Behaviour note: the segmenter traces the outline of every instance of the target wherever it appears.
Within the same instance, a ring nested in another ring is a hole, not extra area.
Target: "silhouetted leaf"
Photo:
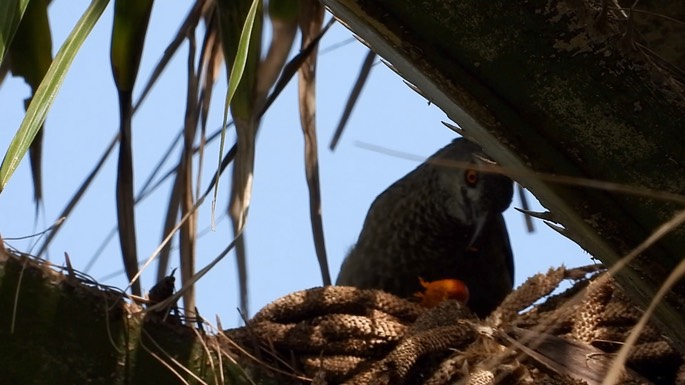
[[[137,75],[153,0],[115,0],[114,21],[112,34],[111,55],[112,70],[119,95],[120,121],[120,146],[117,176],[116,194],[118,225],[120,244],[124,265],[130,282],[138,272],[135,222],[134,197],[133,157],[132,150],[132,93]],[[140,282],[131,282],[132,292],[135,296],[141,294]]]
[[[16,76],[21,76],[30,86],[34,95],[48,70],[52,61],[52,52],[51,35],[47,12],[48,0],[32,0],[26,10],[24,16],[17,30],[14,38],[10,46],[9,58],[11,72]],[[42,144],[43,132],[42,127],[37,132],[29,151],[34,192],[35,211],[36,219],[42,198]],[[27,109],[31,98],[26,100]]]
[[[316,96],[315,92],[316,80],[316,55],[311,55],[304,62],[299,71],[299,103],[301,126],[304,134],[305,150],[305,169],[309,193],[310,217],[314,242],[322,277],[323,284],[328,286],[332,283],[328,266],[323,227],[318,158],[316,127]],[[324,12],[323,6],[316,0],[301,1],[299,25],[302,33],[302,40],[301,47],[304,48],[321,34]]]

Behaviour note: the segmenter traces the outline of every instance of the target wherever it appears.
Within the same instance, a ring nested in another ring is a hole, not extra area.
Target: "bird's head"
[[[506,176],[492,172],[492,167],[495,163],[482,150],[479,146],[460,137],[435,154],[432,165],[438,170],[438,182],[447,195],[446,209],[449,215],[458,220],[465,226],[475,228],[470,242],[470,246],[476,240],[487,221],[494,215],[500,214],[510,205],[513,195],[513,181]]]

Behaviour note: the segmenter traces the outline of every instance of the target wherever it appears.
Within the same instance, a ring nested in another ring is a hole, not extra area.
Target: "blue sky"
[[[367,49],[355,40],[320,56],[317,77],[317,116],[324,225],[331,272],[334,278],[347,251],[355,242],[370,203],[385,188],[418,165],[417,161],[367,149],[365,143],[425,158],[456,136],[440,123],[446,115],[406,86],[401,78],[381,63],[376,63],[335,153],[327,148]],[[118,130],[117,98],[109,63],[109,49],[113,7],[111,3],[76,58],[47,119],[43,162],[45,203],[36,224],[28,161],[26,157],[0,197],[0,233],[4,237],[22,237],[51,225]],[[297,84],[294,80],[264,117],[258,138],[253,198],[246,230],[251,308],[253,313],[269,302],[292,291],[322,285],[310,231],[307,187],[304,174],[303,145],[296,99]],[[185,106],[187,47],[185,43],[133,120],[133,134],[136,189],[143,183],[181,127]],[[83,200],[68,219],[49,250],[52,263],[63,264],[63,252],[69,253],[74,268],[83,270],[116,222],[114,185],[117,155],[111,157]],[[535,234],[526,234],[522,215],[511,209],[505,213],[516,262],[516,284],[521,283],[529,275],[563,263],[570,267],[590,263],[590,255],[537,220]],[[200,314],[211,320],[218,314],[224,326],[237,325],[237,277],[232,253],[201,280],[196,291]],[[139,91],[187,12],[187,7],[156,2],[153,11],[137,85]],[[200,211],[198,228],[205,230],[198,243],[197,269],[210,262],[233,237],[225,214],[229,189],[227,176],[220,186],[216,231],[210,231],[209,201]],[[165,205],[170,189],[169,182],[136,208],[139,256],[146,259],[160,242]],[[23,101],[30,93],[22,79],[7,76],[0,89],[2,128],[0,132],[0,151],[5,151],[23,116]],[[87,5],[86,0],[53,2],[50,11],[55,52]],[[88,273],[103,283],[125,288],[126,284],[122,269],[119,246],[115,237]],[[216,86],[209,127],[218,128],[222,118],[226,79],[223,73]],[[350,39],[352,34],[337,23],[321,42],[322,50]],[[207,147],[202,180],[204,189],[218,158],[217,144]],[[143,287],[148,290],[153,284],[155,265],[143,277]],[[33,241],[21,240],[7,242],[23,251],[28,251]],[[166,171],[179,159],[176,151],[167,162]],[[231,144],[235,135],[229,131],[227,138]],[[521,205],[515,196],[512,207]],[[533,197],[534,209],[541,209]],[[170,266],[179,266],[175,258]]]

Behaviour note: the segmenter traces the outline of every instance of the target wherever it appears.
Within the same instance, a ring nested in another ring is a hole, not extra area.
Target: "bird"
[[[381,193],[370,206],[358,240],[343,262],[335,285],[352,286],[364,289],[378,289],[406,298],[414,298],[426,286],[426,282],[453,279],[463,282],[468,289],[466,306],[479,317],[485,317],[496,308],[512,289],[514,277],[514,261],[506,225],[502,214],[510,205],[513,194],[513,181],[504,175],[485,172],[483,165],[494,163],[477,144],[464,138],[457,138],[431,156],[422,164]]]

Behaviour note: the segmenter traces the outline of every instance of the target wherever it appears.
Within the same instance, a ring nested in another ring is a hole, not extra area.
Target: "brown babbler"
[[[408,299],[423,290],[422,283],[447,279],[461,280],[468,289],[467,306],[478,316],[483,317],[490,313],[512,289],[514,269],[512,252],[502,212],[511,204],[514,183],[507,177],[482,171],[478,165],[491,163],[478,145],[459,137],[443,148],[414,170],[396,182],[376,198],[369,210],[357,243],[343,262],[336,284],[366,288],[380,289]]]

